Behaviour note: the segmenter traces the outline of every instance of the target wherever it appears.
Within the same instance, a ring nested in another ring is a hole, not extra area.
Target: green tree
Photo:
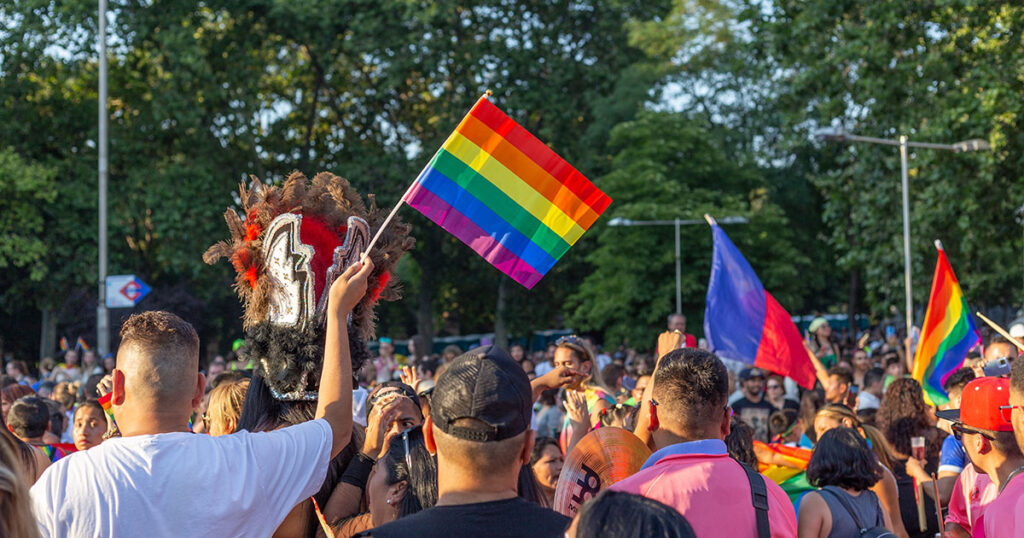
[[[680,113],[648,112],[632,122],[624,123],[613,129],[611,143],[617,150],[611,172],[600,180],[615,202],[606,216],[639,220],[689,218],[700,218],[705,212],[716,216],[737,215],[748,217],[750,223],[726,228],[730,236],[752,264],[764,284],[786,308],[798,308],[806,295],[804,275],[810,267],[810,260],[794,243],[795,236],[782,210],[770,200],[762,171],[725,152],[717,132],[708,130],[701,121]],[[606,342],[626,342],[641,348],[651,347],[655,333],[664,327],[666,315],[675,311],[674,246],[672,227],[608,227],[605,216],[595,225],[598,245],[587,259],[594,268],[572,297],[571,323],[579,329],[604,331]],[[690,331],[700,333],[712,252],[711,235],[706,227],[695,226],[682,228],[682,277],[683,311],[688,315]]]
[[[1018,162],[1022,147],[1017,123],[1021,109],[1020,82],[1015,74],[1024,59],[1015,43],[1024,11],[1016,5],[969,1],[920,3],[834,2],[801,2],[780,0],[750,18],[763,57],[776,67],[772,83],[778,90],[777,106],[789,139],[800,145],[812,140],[818,128],[838,128],[865,135],[892,138],[905,133],[913,140],[947,143],[970,138],[986,138],[994,145],[991,153],[959,155],[944,151],[914,150],[910,159],[912,255],[916,306],[923,313],[935,256],[932,240],[941,238],[973,306],[1004,304],[1020,294],[1019,227],[1013,220],[1022,192]],[[830,229],[829,246],[838,252],[840,267],[863,274],[868,305],[876,314],[885,314],[891,305],[902,305],[902,250],[898,153],[895,148],[874,146],[826,147],[817,141],[818,154],[806,153],[813,181],[824,197],[824,218]]]

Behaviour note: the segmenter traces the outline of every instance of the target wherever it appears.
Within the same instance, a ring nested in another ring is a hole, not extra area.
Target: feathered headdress
[[[231,237],[210,247],[204,255],[204,261],[211,265],[221,258],[229,259],[237,273],[234,286],[245,308],[243,323],[247,333],[245,354],[255,361],[257,371],[266,381],[275,397],[282,400],[315,400],[315,388],[322,361],[326,305],[331,284],[346,268],[357,260],[385,218],[371,196],[369,209],[345,179],[327,172],[318,173],[311,182],[299,172],[293,172],[281,187],[266,185],[253,176],[251,186],[239,185],[244,219],[231,207],[224,214]],[[397,300],[399,293],[393,271],[399,259],[414,243],[405,224],[392,221],[369,256],[376,266],[368,281],[368,293],[352,312],[348,325],[363,339],[373,338],[374,330],[373,306],[379,300]]]

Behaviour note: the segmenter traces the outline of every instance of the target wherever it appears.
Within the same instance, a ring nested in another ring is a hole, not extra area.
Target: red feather
[[[374,289],[371,295],[371,303],[376,302],[383,291],[387,285],[389,281],[391,276],[390,272],[383,272],[380,276],[378,281],[378,285]]]

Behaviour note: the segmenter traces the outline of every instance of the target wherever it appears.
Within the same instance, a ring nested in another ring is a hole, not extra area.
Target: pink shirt
[[[985,538],[1019,538],[1024,535],[1024,476],[1019,474],[1014,476],[999,495],[986,506],[979,525],[983,525]]]
[[[655,452],[639,472],[611,486],[612,490],[638,494],[661,502],[676,509],[687,519],[698,537],[718,537],[757,538],[756,523],[749,482],[742,466],[729,457],[724,443],[719,440],[703,440],[670,446]],[[792,503],[780,487],[769,479],[764,479],[767,489],[769,508],[768,512],[772,538],[795,537],[797,533],[796,517]]]
[[[957,484],[953,489],[949,504],[948,514],[946,518],[946,524],[955,523],[968,532],[978,536],[983,536],[982,528],[978,524],[984,509],[998,494],[998,489],[985,474],[979,474],[972,464],[968,464],[960,474]]]

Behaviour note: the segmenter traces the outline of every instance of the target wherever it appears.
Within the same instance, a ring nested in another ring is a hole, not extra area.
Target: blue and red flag
[[[812,388],[816,379],[815,371],[798,329],[787,312],[763,287],[761,282],[747,261],[719,226],[712,222],[714,247],[711,276],[706,301],[704,332],[711,351],[722,357],[739,361],[789,377],[803,387]]]

